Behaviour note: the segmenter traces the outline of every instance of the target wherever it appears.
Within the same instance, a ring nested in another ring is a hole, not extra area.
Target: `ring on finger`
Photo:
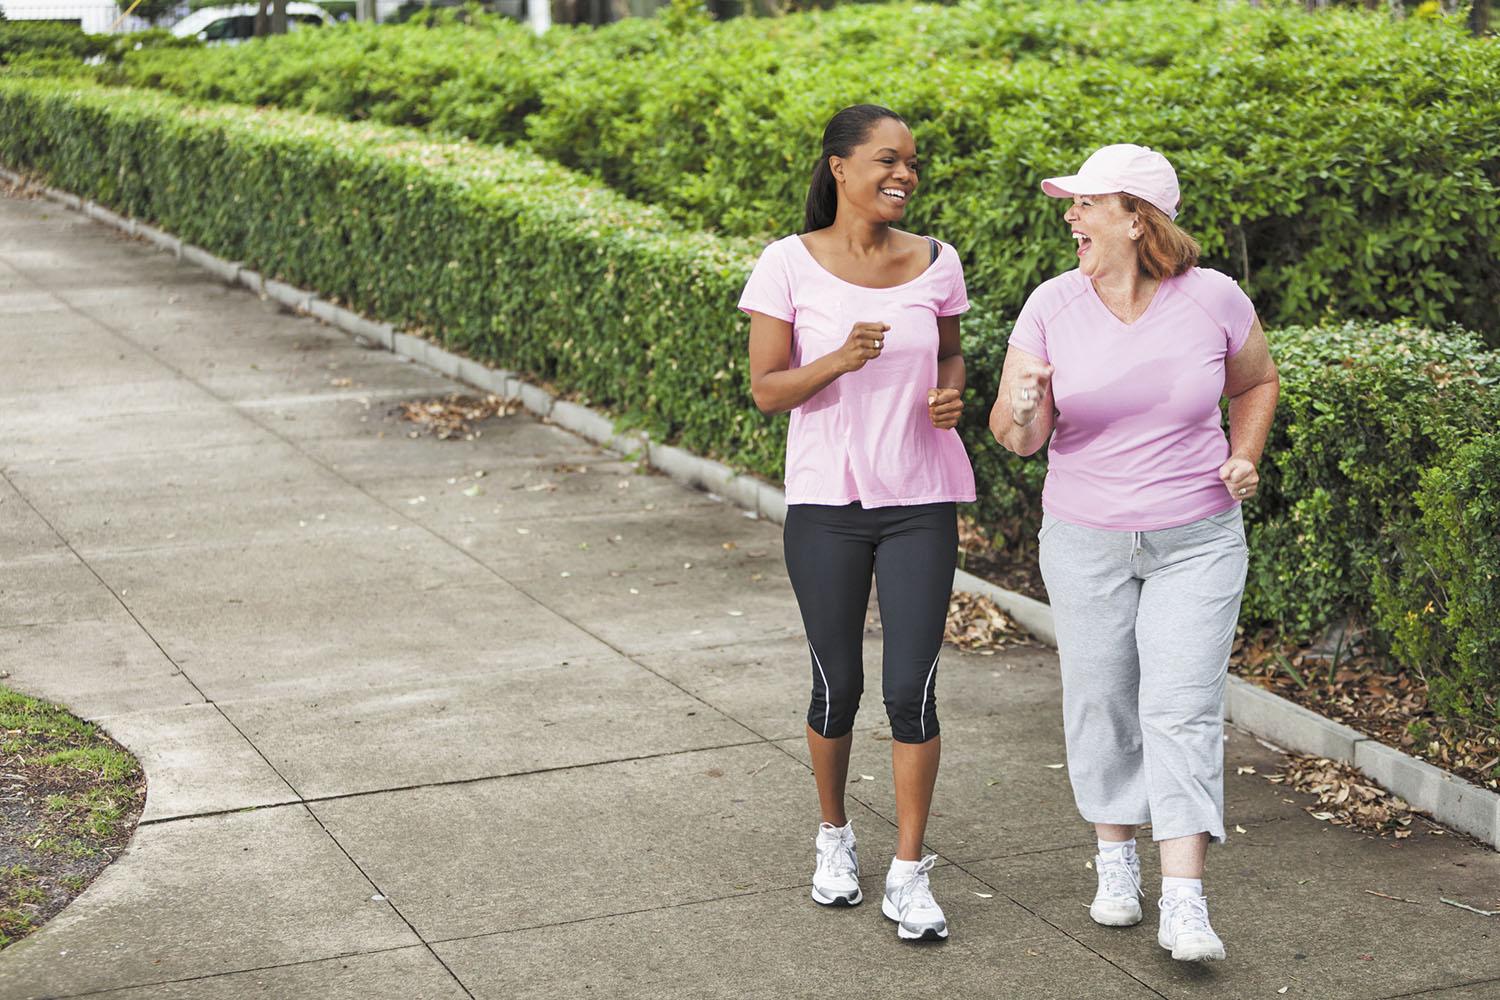
[[[1248,492],[1248,488],[1244,487],[1238,488],[1238,495],[1242,496],[1246,496]]]

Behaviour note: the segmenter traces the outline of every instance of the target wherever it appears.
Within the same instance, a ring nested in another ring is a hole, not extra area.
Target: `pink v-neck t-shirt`
[[[1090,279],[1076,269],[1045,282],[1031,294],[1017,320],[1008,344],[1039,357],[1055,367],[1052,382],[1057,418],[1050,444],[1042,508],[1060,520],[1097,529],[1139,531],[1176,527],[1236,506],[1217,473],[1230,454],[1220,408],[1227,359],[1243,348],[1255,320],[1253,304],[1232,278],[1211,269],[1195,268],[1161,283],[1145,313],[1132,324],[1122,323],[1101,301]]]
[[[937,385],[938,317],[959,315],[969,309],[962,268],[955,248],[941,243],[937,259],[914,280],[888,288],[870,288],[846,282],[820,266],[796,234],[767,246],[746,285],[738,307],[792,323],[792,369],[840,349],[856,322],[882,322],[889,325],[881,355],[856,372],[845,373],[791,412],[786,454],[786,499],[789,504],[845,505],[856,501],[866,508],[975,500],[974,476],[965,448],[955,429],[939,430],[930,424],[927,393]]]

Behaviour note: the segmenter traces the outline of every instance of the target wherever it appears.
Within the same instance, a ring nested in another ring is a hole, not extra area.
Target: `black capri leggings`
[[[939,734],[935,705],[936,672],[957,557],[956,504],[945,503],[865,509],[858,503],[841,506],[797,504],[788,507],[784,531],[785,560],[809,641],[813,680],[808,725],[823,737],[836,738],[851,732],[863,689],[862,640],[872,575],[877,583],[884,642],[883,695],[893,740],[921,744]]]

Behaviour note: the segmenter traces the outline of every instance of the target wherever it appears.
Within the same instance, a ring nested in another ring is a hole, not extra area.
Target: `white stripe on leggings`
[[[925,683],[920,716],[922,738],[925,743],[926,739],[925,728],[925,707],[932,680],[940,655],[940,649],[931,666]]]
[[[827,678],[815,649],[809,640],[809,647],[824,683],[825,703],[825,721],[821,735],[826,737],[831,709],[831,694]]]

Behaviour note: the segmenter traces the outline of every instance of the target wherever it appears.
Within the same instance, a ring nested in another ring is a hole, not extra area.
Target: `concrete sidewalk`
[[[1320,824],[1265,777],[1279,758],[1249,737],[1230,733],[1227,821],[1246,830],[1211,855],[1209,894],[1231,958],[1216,967],[1181,967],[1156,946],[1153,925],[1112,930],[1089,922],[1091,834],[1073,811],[1063,760],[1055,656],[1043,648],[986,657],[947,651],[939,685],[946,757],[928,843],[943,859],[932,880],[954,931],[943,946],[900,945],[875,900],[851,911],[822,911],[806,896],[817,807],[801,734],[809,667],[775,529],[521,414],[490,423],[475,442],[416,439],[389,413],[395,402],[455,391],[454,383],[273,306],[46,202],[0,198],[0,666],[12,685],[99,721],[143,760],[149,779],[146,813],[129,850],[44,930],[0,954],[0,999],[101,994],[123,998],[881,997],[1500,997],[1500,921],[1438,903],[1442,895],[1488,910],[1500,904],[1500,856],[1447,837],[1381,841]],[[871,630],[866,705],[856,737],[852,809],[873,894],[893,846],[889,751],[878,693],[879,635]]]

